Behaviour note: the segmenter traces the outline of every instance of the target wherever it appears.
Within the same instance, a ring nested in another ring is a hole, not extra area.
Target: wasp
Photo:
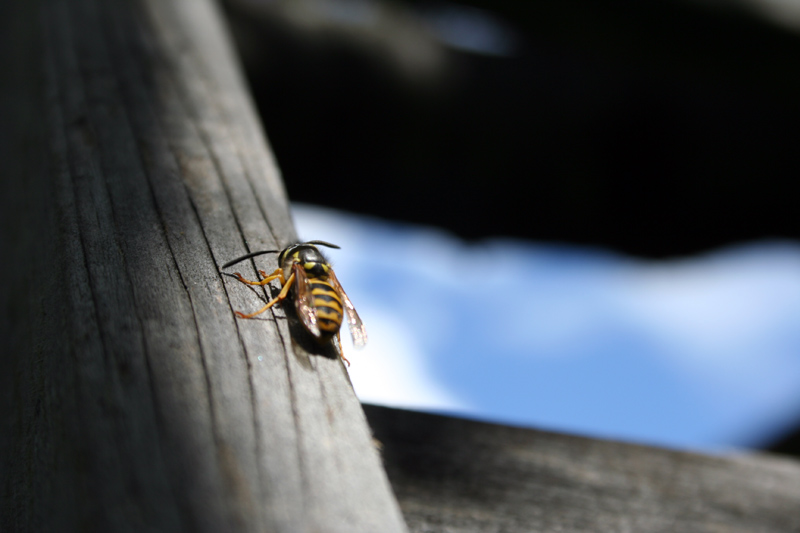
[[[335,336],[341,347],[339,331],[345,314],[354,345],[359,348],[367,343],[366,330],[355,308],[339,282],[330,264],[319,250],[318,245],[336,249],[341,249],[337,245],[322,241],[316,240],[291,245],[280,251],[270,250],[255,252],[242,256],[223,265],[224,269],[244,260],[263,254],[278,253],[278,268],[268,276],[264,270],[258,270],[263,279],[259,281],[246,280],[239,272],[229,274],[241,282],[251,285],[263,286],[277,279],[282,285],[280,293],[259,310],[249,314],[234,311],[239,318],[248,319],[263,313],[279,302],[291,296],[304,328],[320,343],[325,343]],[[349,364],[342,354],[342,359]]]

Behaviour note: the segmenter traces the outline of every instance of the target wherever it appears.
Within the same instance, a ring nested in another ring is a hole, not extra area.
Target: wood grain
[[[598,532],[787,533],[800,531],[800,464],[796,460],[766,455],[711,456],[497,425],[449,417],[371,406],[364,407],[377,439],[382,442],[385,464],[410,530],[417,533],[540,532],[594,533]]]
[[[219,265],[250,251],[283,246],[296,239],[281,178],[270,153],[215,3],[203,0],[48,0],[2,10],[31,33],[14,44],[25,59],[25,89],[10,91],[35,118],[25,137],[32,147],[4,187],[3,205],[16,213],[4,219],[3,235],[13,253],[26,258],[22,266],[4,267],[17,289],[4,291],[4,330],[12,341],[3,359],[3,415],[11,429],[2,439],[2,531],[190,531],[351,532],[406,531],[344,367],[332,351],[298,342],[283,311],[250,321],[237,320],[231,311],[256,309],[267,296],[219,274]],[[255,278],[254,266],[271,270],[273,258],[266,256],[240,266],[244,275]],[[24,235],[11,238],[21,225]]]

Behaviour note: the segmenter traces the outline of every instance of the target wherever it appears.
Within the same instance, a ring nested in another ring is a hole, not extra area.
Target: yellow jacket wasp
[[[318,240],[290,245],[281,251],[269,250],[250,253],[233,260],[222,266],[224,269],[242,261],[262,254],[279,253],[278,260],[279,267],[269,276],[263,270],[259,271],[263,278],[259,281],[246,280],[239,272],[230,275],[247,284],[263,286],[276,279],[280,281],[282,288],[278,296],[254,313],[248,314],[236,311],[238,317],[248,319],[265,312],[275,304],[284,300],[291,294],[298,314],[306,330],[321,344],[328,341],[335,335],[340,342],[339,332],[345,313],[355,347],[360,347],[366,344],[367,336],[365,328],[352,303],[343,289],[330,265],[316,245],[339,249],[339,246]]]

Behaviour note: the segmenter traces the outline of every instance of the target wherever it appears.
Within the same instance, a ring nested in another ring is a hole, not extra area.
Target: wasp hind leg
[[[249,314],[245,314],[239,311],[235,311],[235,313],[239,318],[250,319],[266,311],[275,304],[283,300],[287,297],[289,290],[295,279],[295,274],[293,273],[286,282],[278,296],[256,312]],[[263,285],[264,283],[254,282],[250,284]],[[282,279],[282,273],[280,274],[272,274],[276,277],[280,276]],[[271,276],[262,281],[268,282],[272,276]]]
[[[339,355],[342,360],[346,363],[349,368],[350,364],[350,363],[348,359],[344,356],[343,349],[340,332],[337,331],[336,336],[336,337],[338,348]]]

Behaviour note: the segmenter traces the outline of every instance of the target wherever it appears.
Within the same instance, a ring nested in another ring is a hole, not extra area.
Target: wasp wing
[[[304,269],[298,263],[294,263],[292,267],[295,276],[296,294],[295,304],[297,312],[302,322],[308,331],[315,337],[320,337],[321,333],[317,324],[316,309],[313,303],[313,296],[310,287],[309,280]]]
[[[343,302],[349,328],[353,342],[355,347],[363,347],[367,342],[367,335],[366,330],[354,306],[345,292],[333,271],[329,270],[329,280],[341,297]]]

